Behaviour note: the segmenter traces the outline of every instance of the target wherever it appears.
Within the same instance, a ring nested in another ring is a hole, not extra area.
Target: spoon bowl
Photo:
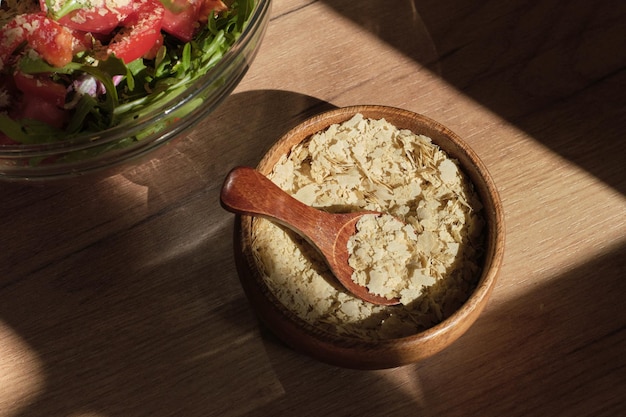
[[[353,269],[349,264],[348,240],[357,232],[356,225],[363,215],[382,214],[371,211],[335,214],[316,209],[299,201],[287,193],[258,171],[249,167],[235,167],[227,176],[221,189],[220,200],[222,207],[233,213],[269,218],[293,230],[315,247],[323,256],[337,280],[350,292],[360,299],[379,305],[394,305],[400,303],[397,298],[390,299],[372,293],[365,287],[358,284],[352,279]]]

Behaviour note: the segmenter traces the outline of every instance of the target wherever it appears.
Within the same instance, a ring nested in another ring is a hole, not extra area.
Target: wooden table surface
[[[53,416],[81,417],[194,416],[626,416],[626,66],[626,2],[573,0],[569,1],[371,0],[275,0],[268,31],[254,63],[234,93],[187,137],[170,145],[169,153],[113,177],[41,187],[0,183],[0,417]],[[324,109],[355,104],[382,104],[406,108],[438,120],[466,139],[487,165],[501,193],[506,219],[507,247],[499,282],[485,311],[467,333],[446,350],[418,364],[389,370],[361,371],[332,367],[290,350],[259,324],[239,285],[231,248],[233,216],[220,208],[217,195],[228,169],[239,164],[255,165],[274,140],[298,122]]]

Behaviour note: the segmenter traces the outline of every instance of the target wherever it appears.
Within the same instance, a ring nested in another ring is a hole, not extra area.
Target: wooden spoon
[[[370,293],[367,288],[358,284],[351,278],[354,271],[348,262],[349,255],[347,245],[350,237],[356,233],[356,224],[364,214],[381,214],[373,211],[335,214],[319,210],[304,204],[287,193],[258,171],[248,167],[236,167],[228,174],[223,185],[220,198],[222,207],[234,213],[269,218],[291,229],[303,237],[322,254],[331,270],[337,279],[346,289],[359,298],[374,304],[385,305],[399,304],[399,299],[390,299]]]

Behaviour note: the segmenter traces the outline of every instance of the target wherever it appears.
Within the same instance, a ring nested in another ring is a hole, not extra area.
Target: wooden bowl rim
[[[476,287],[464,304],[450,316],[436,325],[421,332],[403,338],[374,340],[334,334],[318,328],[300,318],[280,303],[265,284],[261,275],[256,269],[249,244],[251,233],[252,218],[248,216],[237,216],[235,225],[234,248],[240,280],[247,297],[261,320],[286,343],[295,349],[328,363],[345,367],[363,369],[375,369],[395,367],[413,363],[436,353],[451,344],[469,328],[481,313],[496,283],[504,253],[505,234],[503,209],[496,186],[486,167],[475,152],[456,134],[440,123],[418,113],[394,107],[377,105],[357,105],[330,110],[309,118],[288,131],[274,144],[257,165],[257,169],[267,175],[273,167],[277,157],[287,152],[296,144],[335,123],[341,123],[360,113],[367,118],[379,119],[383,118],[400,128],[408,128],[418,134],[424,134],[460,163],[465,174],[469,176],[483,204],[487,221],[487,247],[484,258],[483,270]]]

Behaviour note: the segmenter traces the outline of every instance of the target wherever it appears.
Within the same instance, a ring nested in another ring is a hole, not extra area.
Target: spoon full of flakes
[[[381,214],[369,211],[335,214],[316,209],[299,201],[287,193],[258,171],[249,167],[236,167],[227,176],[222,187],[220,197],[222,208],[234,213],[268,218],[293,230],[314,246],[323,256],[337,280],[351,293],[361,299],[377,305],[394,305],[400,303],[398,298],[387,298],[370,292],[367,287],[357,284],[352,278],[354,270],[349,264],[350,254],[347,243],[357,230],[357,223],[363,215]]]

